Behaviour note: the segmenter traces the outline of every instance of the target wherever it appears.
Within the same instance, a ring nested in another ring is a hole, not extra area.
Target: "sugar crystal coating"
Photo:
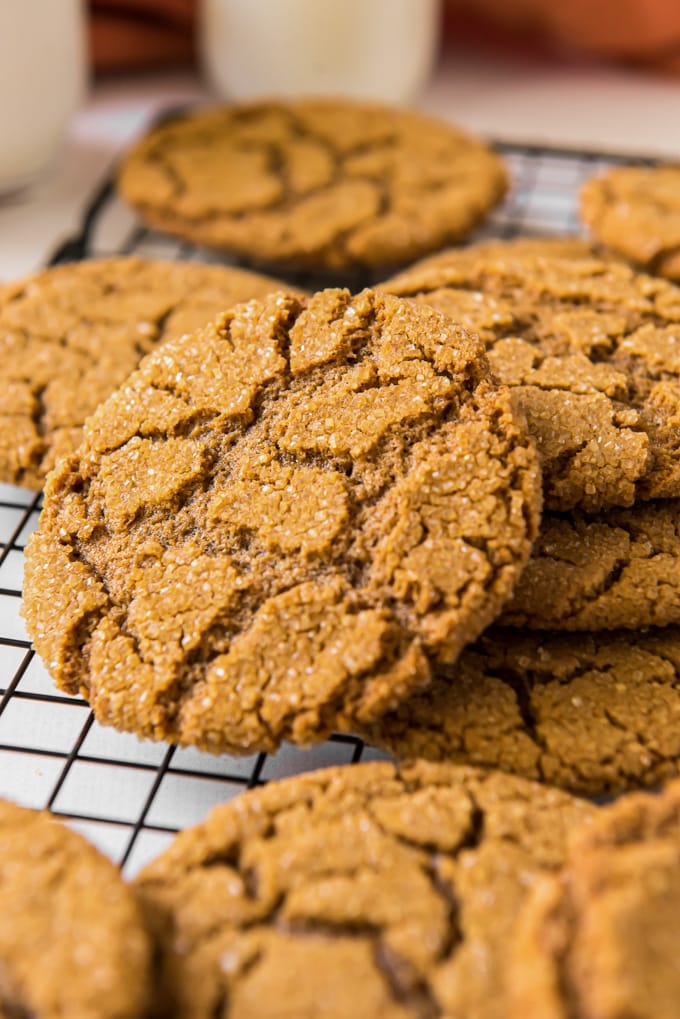
[[[304,744],[377,716],[429,681],[434,661],[451,661],[496,616],[527,560],[538,523],[540,476],[535,450],[509,391],[492,384],[481,344],[436,312],[384,295],[321,291],[306,303],[285,293],[239,306],[199,333],[164,344],[88,421],[83,447],[51,475],[40,525],[27,550],[24,609],[29,631],[58,686],[72,693],[83,691],[101,721],[151,737],[241,753],[274,748],[283,738]]]
[[[628,509],[613,508],[591,517],[581,513],[545,515],[530,559],[501,618],[504,624],[535,629],[588,630],[638,629],[680,623],[680,500],[671,499],[640,503]]]
[[[240,269],[119,257],[86,261],[49,269],[26,279],[0,287],[0,480],[38,490],[58,457],[72,452],[81,441],[83,421],[137,366],[142,357],[162,341],[196,329],[235,303],[264,295],[281,286],[276,280]]]
[[[494,626],[464,652],[454,667],[438,666],[432,684],[360,731],[365,739],[402,759],[422,758],[496,768],[587,795],[612,794],[643,786],[653,787],[680,772],[680,628],[675,626],[634,633],[623,631],[588,633],[525,632]]]
[[[135,885],[160,947],[158,980],[161,1002],[172,1000],[177,1019],[238,1019],[254,1015],[269,1019],[285,1014],[310,1017],[323,1013],[333,1019],[379,1015],[399,1019],[457,1015],[475,1019],[506,1019],[506,964],[513,922],[529,889],[541,870],[551,871],[561,865],[567,832],[593,815],[594,807],[551,788],[478,769],[419,764],[397,769],[387,764],[368,764],[320,771],[269,785],[213,810],[204,823],[181,834],[163,855],[141,873]]]
[[[576,507],[592,513],[610,506],[628,506],[638,499],[679,497],[680,485],[680,289],[669,282],[636,273],[624,264],[596,259],[531,254],[501,242],[430,257],[381,285],[385,290],[437,308],[480,335],[487,344],[490,363],[499,380],[514,388],[542,456],[547,508],[565,511]]]

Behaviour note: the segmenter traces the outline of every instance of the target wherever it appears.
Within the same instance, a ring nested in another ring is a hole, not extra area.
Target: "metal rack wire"
[[[210,755],[146,742],[98,726],[84,701],[59,695],[31,647],[19,614],[24,546],[39,517],[40,496],[0,483],[0,795],[32,807],[49,807],[96,843],[131,874],[162,849],[177,830],[200,820],[212,805],[266,780],[324,766],[385,757],[352,736],[336,736],[309,751],[286,745],[274,755],[259,754],[243,758]],[[514,183],[504,204],[475,238],[579,233],[575,200],[580,182],[599,170],[621,160],[617,156],[500,144]],[[216,255],[178,242],[146,228],[116,200],[111,180],[105,181],[84,215],[81,232],[56,248],[52,263],[94,256],[129,253],[158,258],[216,261]]]

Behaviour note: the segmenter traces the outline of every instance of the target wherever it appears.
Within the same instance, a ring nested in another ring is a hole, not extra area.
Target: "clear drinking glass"
[[[49,163],[57,151],[71,116],[84,94],[86,79],[86,57],[84,11],[82,0],[0,0],[0,193],[12,190],[31,182]]]
[[[202,0],[200,39],[204,67],[215,90],[223,97],[237,100],[276,95],[340,95],[398,103],[415,99],[430,75],[439,39],[440,0]]]

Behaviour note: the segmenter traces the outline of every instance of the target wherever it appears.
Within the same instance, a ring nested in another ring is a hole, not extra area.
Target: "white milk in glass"
[[[40,173],[55,155],[66,129],[67,122],[84,95],[86,76],[86,55],[84,29],[84,8],[81,0],[0,0],[0,194],[27,184]]]
[[[439,39],[440,0],[202,0],[200,38],[203,63],[212,85],[221,97],[239,100],[264,96],[341,95],[400,103],[416,99],[430,74]]]

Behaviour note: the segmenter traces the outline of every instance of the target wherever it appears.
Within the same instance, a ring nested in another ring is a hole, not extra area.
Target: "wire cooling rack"
[[[0,484],[0,794],[30,807],[48,807],[65,818],[131,874],[163,849],[176,831],[202,819],[210,807],[262,782],[320,767],[386,757],[352,736],[338,735],[310,750],[285,745],[274,755],[260,754],[242,758],[210,755],[141,740],[98,726],[84,700],[60,696],[30,645],[19,612],[25,543],[38,521],[40,498],[22,489]],[[576,197],[580,182],[604,167],[623,160],[615,156],[499,144],[514,182],[506,201],[475,238],[579,233]],[[216,261],[216,255],[175,241],[145,227],[115,197],[111,179],[105,181],[86,212],[80,234],[56,248],[52,263],[94,256],[133,253],[156,258]]]

